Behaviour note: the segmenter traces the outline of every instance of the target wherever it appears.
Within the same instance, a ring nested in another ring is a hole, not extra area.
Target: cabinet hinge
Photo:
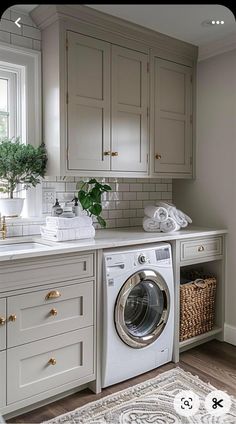
[[[193,121],[193,115],[190,115],[190,122],[192,125]]]
[[[68,38],[66,38],[66,50],[68,50]]]
[[[147,117],[149,117],[149,107],[147,107]]]
[[[67,145],[66,151],[67,161],[69,161],[69,149]]]
[[[149,74],[150,69],[149,62],[147,62],[147,71]]]
[[[147,153],[147,164],[149,160],[149,155]]]
[[[67,91],[66,96],[66,104],[70,103],[69,102],[69,95]]]

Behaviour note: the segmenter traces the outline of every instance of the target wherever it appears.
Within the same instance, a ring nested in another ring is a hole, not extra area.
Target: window
[[[42,141],[41,120],[41,53],[33,50],[12,45],[8,45],[0,42],[0,138],[5,137],[20,137],[23,143],[29,143],[35,146],[39,145]],[[19,192],[18,195],[26,198],[23,213],[24,217],[40,216],[42,207],[41,203],[41,188],[39,184],[36,188]]]
[[[17,118],[20,114],[16,107],[17,103],[17,77],[16,73],[9,71],[3,70],[0,66],[0,138],[5,137],[9,137],[11,138],[17,136]]]

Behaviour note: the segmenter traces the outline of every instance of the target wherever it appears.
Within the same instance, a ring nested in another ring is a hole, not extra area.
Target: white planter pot
[[[17,217],[20,216],[21,213],[23,208],[24,200],[23,198],[7,199],[9,198],[0,198],[0,210],[1,216],[13,217]]]

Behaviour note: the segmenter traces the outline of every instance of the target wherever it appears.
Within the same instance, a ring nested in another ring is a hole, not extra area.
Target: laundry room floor
[[[222,343],[215,340],[195,348],[181,354],[178,366],[191,373],[199,376],[204,382],[209,382],[219,390],[224,390],[236,397],[236,347],[226,343]],[[103,397],[137,384],[154,377],[163,372],[175,367],[175,364],[169,363],[161,367],[152,371],[105,389],[104,388],[101,394],[96,395],[87,389],[23,415],[8,420],[7,423],[39,423],[51,419],[56,416],[60,415]]]

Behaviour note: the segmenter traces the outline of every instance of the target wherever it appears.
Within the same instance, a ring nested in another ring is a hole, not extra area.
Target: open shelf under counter
[[[222,333],[223,329],[220,327],[215,325],[212,330],[194,337],[188,339],[183,341],[179,342],[179,346],[180,352],[182,352],[186,350],[206,342],[210,340],[215,338],[218,334]]]

